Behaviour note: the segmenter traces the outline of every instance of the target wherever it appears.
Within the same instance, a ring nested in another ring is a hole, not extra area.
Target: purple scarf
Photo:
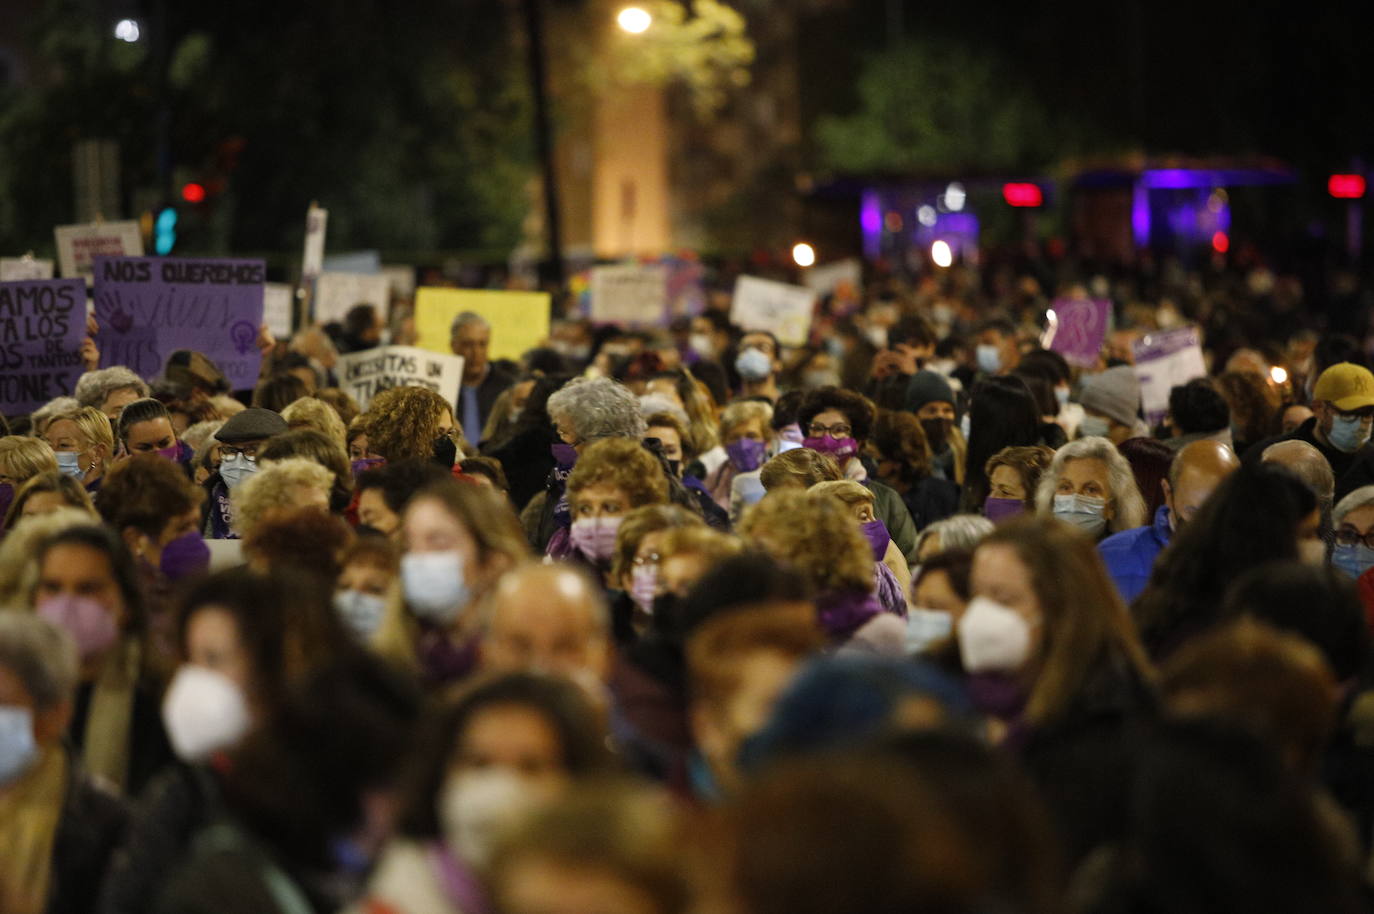
[[[845,641],[867,622],[884,611],[874,596],[870,593],[855,590],[833,591],[816,599],[818,619],[822,628],[831,639],[838,642]]]

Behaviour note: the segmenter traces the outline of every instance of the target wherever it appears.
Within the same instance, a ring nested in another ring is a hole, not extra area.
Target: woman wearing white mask
[[[436,716],[419,757],[411,792],[402,809],[397,837],[389,844],[356,911],[386,910],[404,914],[463,914],[490,909],[474,870],[488,865],[495,846],[530,813],[561,796],[574,781],[611,772],[613,768],[605,725],[582,691],[570,681],[528,673],[510,673],[479,682]]]
[[[89,492],[97,491],[114,453],[114,434],[109,419],[100,411],[92,407],[84,407],[58,414],[47,425],[43,437],[55,454],[60,472],[78,479]]]
[[[407,504],[402,523],[401,593],[390,605],[372,644],[386,657],[420,671],[427,686],[440,687],[463,678],[475,668],[481,623],[474,609],[503,573],[531,556],[524,532],[506,500],[489,487],[444,480],[422,490]]]
[[[1046,517],[1016,518],[997,528],[975,551],[970,580],[973,597],[955,627],[960,657],[975,704],[1006,726],[1005,737],[1018,747],[1043,746],[1054,733],[1066,733],[1083,723],[1116,725],[1153,706],[1152,671],[1131,619],[1091,542],[1067,525]]]
[[[1099,436],[1071,442],[1058,450],[1049,468],[1041,477],[1036,495],[1036,509],[1041,516],[1053,516],[1080,528],[1095,542],[1110,534],[1142,526],[1146,521],[1146,508],[1130,466],[1111,441]]]

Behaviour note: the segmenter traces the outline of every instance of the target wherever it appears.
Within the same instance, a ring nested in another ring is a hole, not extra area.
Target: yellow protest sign
[[[450,330],[453,319],[462,312],[471,311],[485,318],[492,328],[489,358],[518,360],[525,352],[544,343],[550,332],[550,297],[547,293],[422,287],[417,290],[415,304],[415,324],[419,347],[436,352],[450,353]]]

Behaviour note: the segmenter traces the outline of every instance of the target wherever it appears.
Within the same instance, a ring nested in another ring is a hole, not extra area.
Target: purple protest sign
[[[1097,363],[1107,332],[1111,309],[1110,301],[1102,300],[1072,299],[1059,299],[1054,302],[1045,342],[1046,347],[1061,354],[1069,363],[1083,367],[1090,367]]]
[[[211,359],[225,375],[234,389],[249,389],[257,383],[261,357],[256,342],[263,315],[265,264],[260,260],[125,257],[95,259],[95,313],[100,325],[101,367],[124,365],[148,380],[160,375],[168,355],[181,348],[197,351]]]
[[[61,280],[0,282],[0,414],[12,416],[31,412],[57,396],[70,395],[82,370],[80,348],[86,333],[86,290],[83,278]]]

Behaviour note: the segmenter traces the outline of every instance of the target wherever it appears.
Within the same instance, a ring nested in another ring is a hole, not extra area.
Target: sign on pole
[[[1159,424],[1168,412],[1170,391],[1175,387],[1207,374],[1197,327],[1190,326],[1148,334],[1133,343],[1135,371],[1140,384],[1142,401],[1147,419],[1151,426]]]
[[[375,395],[391,388],[405,386],[425,387],[442,395],[456,409],[456,396],[462,380],[463,360],[460,356],[441,354],[414,347],[400,346],[385,346],[340,356],[336,370],[341,388],[355,399],[364,412]]]
[[[75,278],[59,280],[0,282],[0,415],[13,416],[31,412],[57,396],[70,395],[83,369],[80,350],[86,331],[86,286],[83,279]]]
[[[809,289],[750,276],[739,276],[735,286],[730,317],[732,322],[746,331],[768,331],[773,333],[784,346],[801,346],[807,342],[817,293]]]
[[[64,278],[93,276],[93,258],[104,256],[115,257],[141,257],[144,253],[141,229],[136,221],[100,222],[55,227],[54,231],[61,274]]]

